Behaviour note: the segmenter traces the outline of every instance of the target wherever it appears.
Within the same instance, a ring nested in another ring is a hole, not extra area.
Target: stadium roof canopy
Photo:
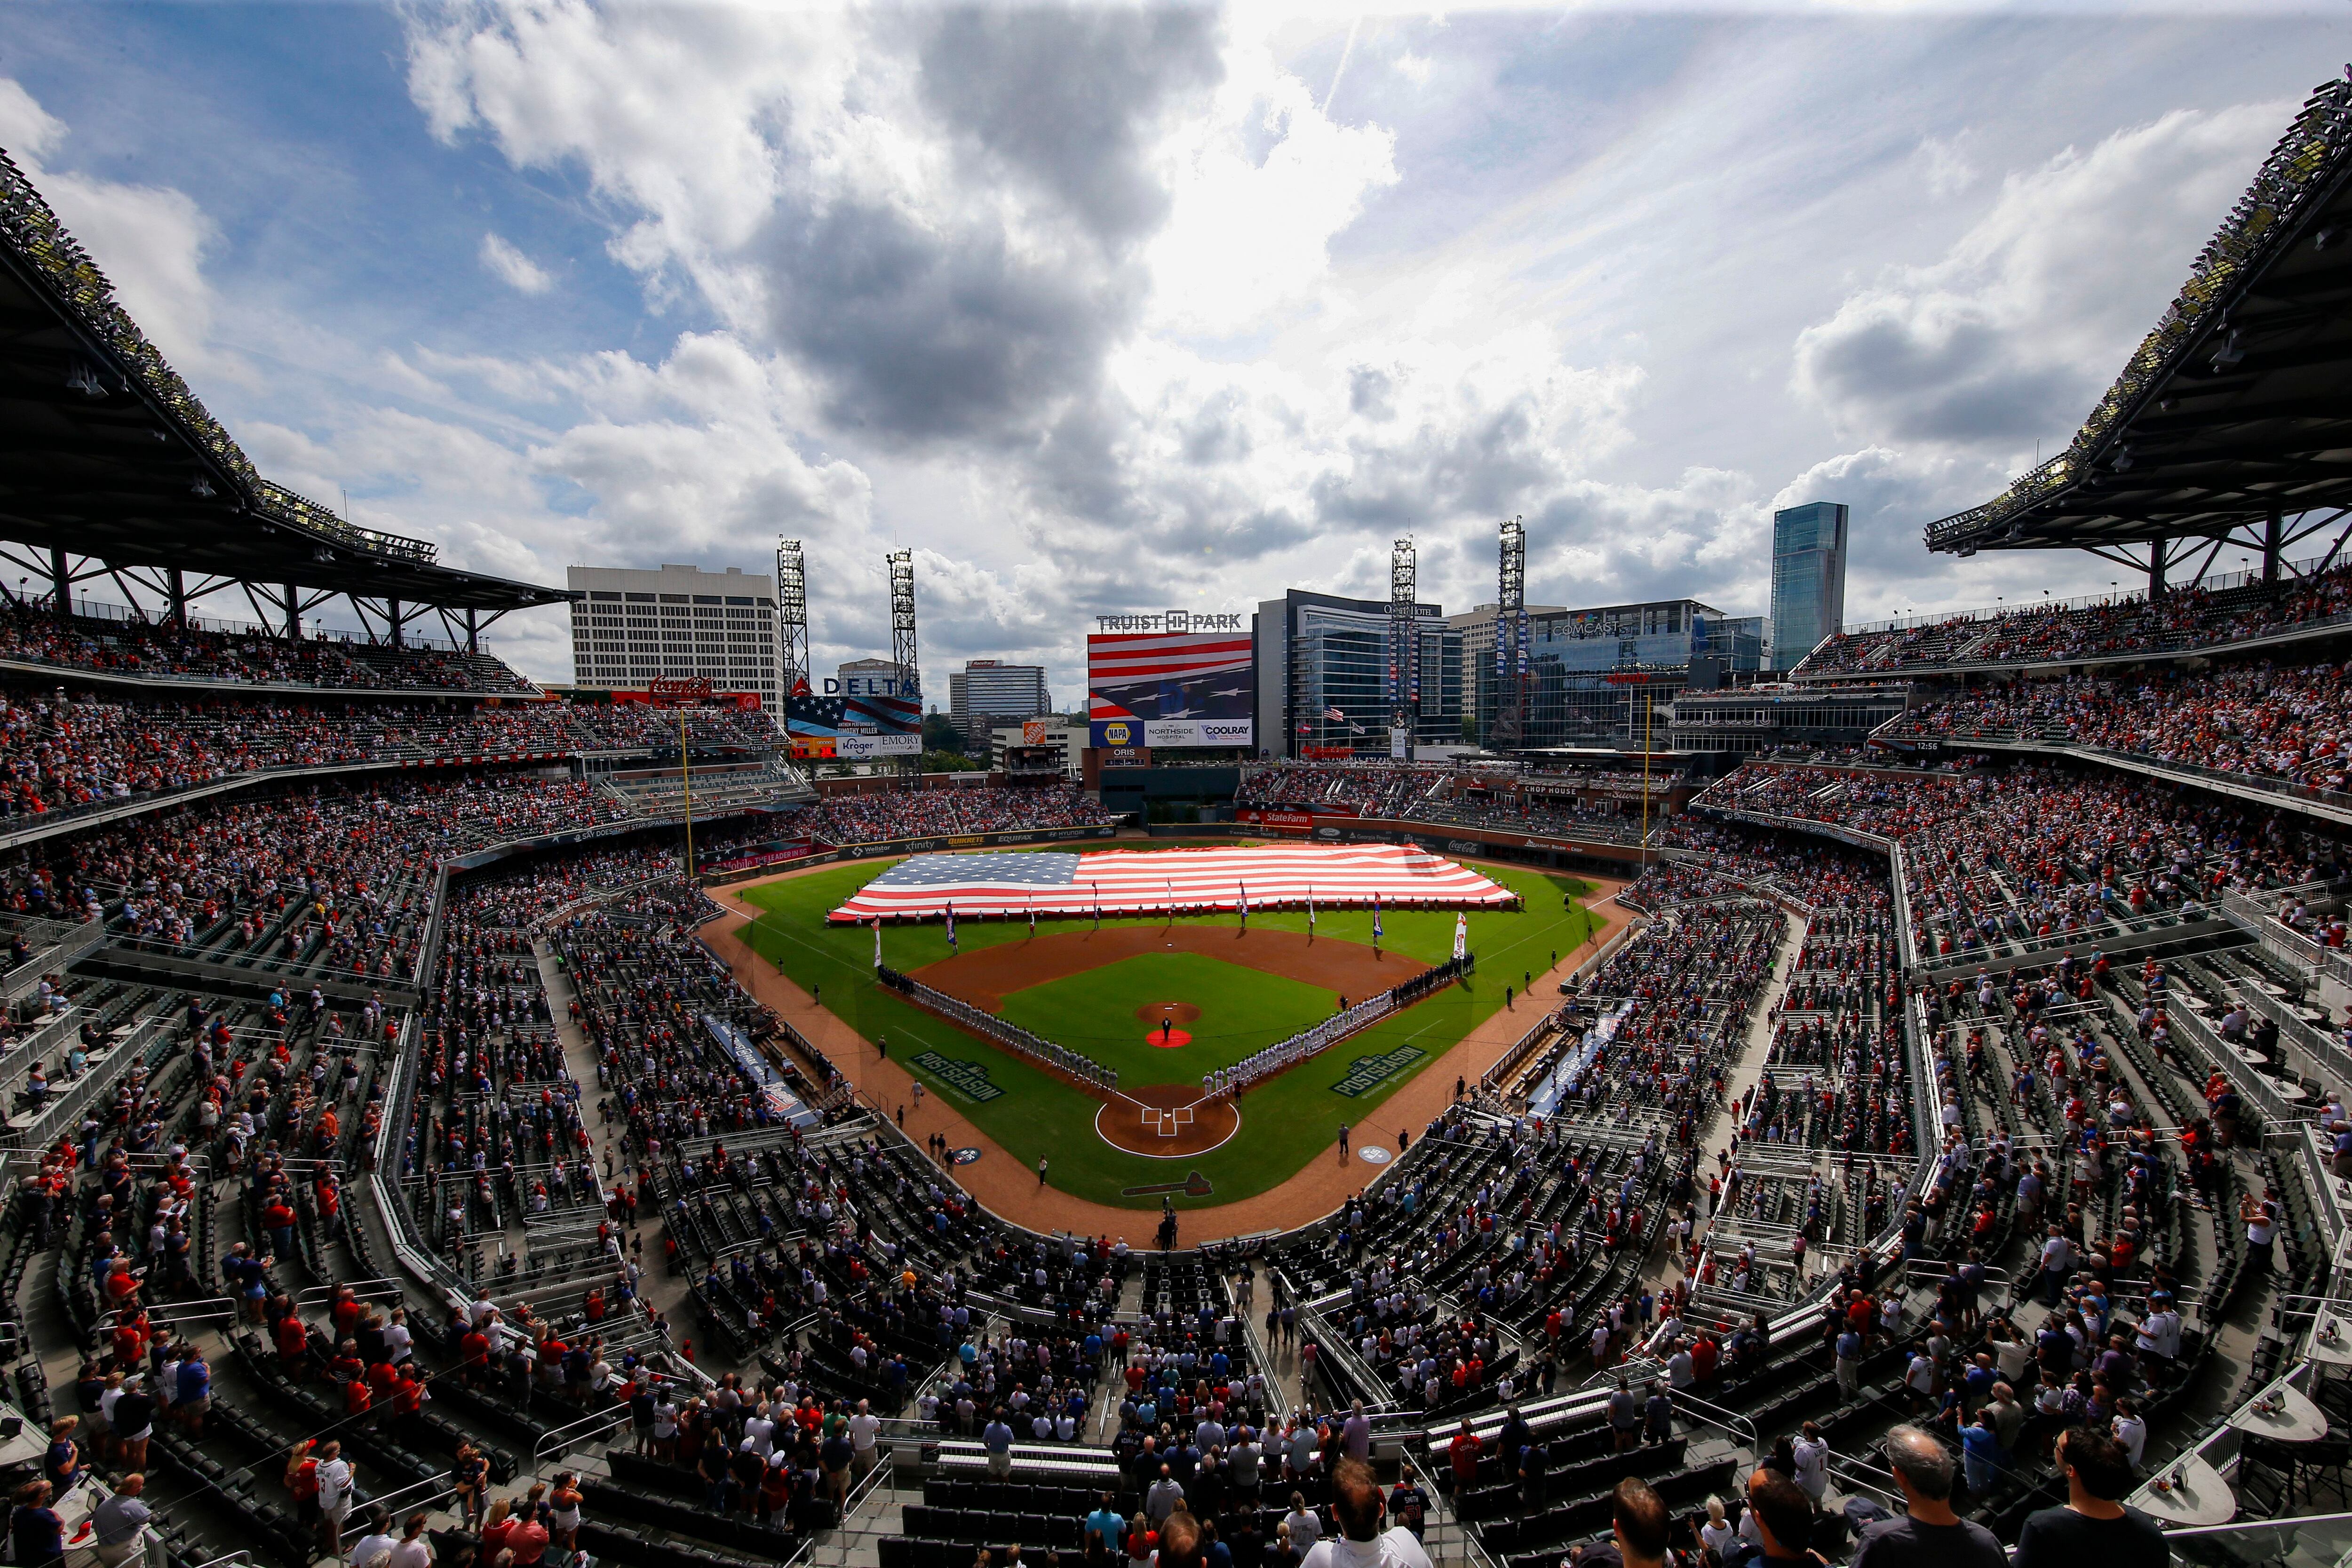
[[[2264,551],[2265,575],[2276,575],[2280,549],[2331,522],[2352,504],[2352,80],[2337,79],[2315,89],[2197,262],[2188,282],[2065,450],[2016,480],[1995,500],[1928,526],[1928,549],[1966,555],[1980,549],[2084,548],[2161,577],[2173,542],[2210,542],[2208,562],[2232,535]],[[2141,560],[2121,553],[2126,545],[2146,546]]]
[[[515,609],[569,601],[569,593],[440,566],[435,543],[353,526],[327,508],[265,479],[117,301],[110,284],[15,163],[0,152],[0,540],[47,554],[46,562],[2,550],[7,559],[38,571],[46,588],[108,575],[165,595],[182,607],[189,597],[238,584],[266,621],[297,631],[307,608],[346,595],[367,626],[389,631],[433,610],[471,626]]]

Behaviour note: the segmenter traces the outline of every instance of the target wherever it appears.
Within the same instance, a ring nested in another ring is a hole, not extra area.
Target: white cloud
[[[1173,604],[1235,610],[1294,584],[1381,596],[1390,540],[1420,539],[1424,594],[1455,606],[1493,597],[1496,521],[1528,520],[1531,597],[1582,604],[1691,593],[1737,611],[1765,608],[1769,510],[1799,498],[1854,506],[1853,612],[1976,601],[2069,563],[1926,558],[1919,525],[1990,493],[2038,433],[2062,440],[2167,297],[2284,115],[2278,102],[2181,112],[2114,132],[2181,99],[2176,80],[2134,60],[2080,117],[2082,151],[2054,155],[2015,100],[1981,89],[2040,47],[1933,25],[1646,24],[1484,16],[1364,26],[1341,72],[1353,15],[1093,8],[599,8],[582,0],[485,0],[411,14],[406,83],[426,127],[551,186],[644,290],[645,310],[621,331],[579,340],[487,332],[366,340],[362,311],[272,322],[271,355],[289,367],[234,425],[267,473],[318,494],[350,486],[361,521],[438,539],[452,563],[546,582],[577,561],[763,565],[779,531],[809,542],[820,658],[886,647],[881,551],[914,546],[928,668],[990,653],[1043,658],[1070,696],[1092,613]],[[262,283],[221,308],[206,282],[207,218],[175,192],[43,178],[89,212],[93,247],[177,360],[252,340]],[[586,248],[541,206],[522,216],[491,201],[459,252],[526,295],[574,280],[503,237],[567,258]],[[567,673],[561,612],[504,623],[500,646],[541,676]],[[0,136],[54,163],[66,128],[0,82]],[[1854,81],[1885,82],[1882,99],[1832,116],[1809,111]]]
[[[0,78],[0,142],[37,184],[66,226],[96,258],[120,299],[150,338],[181,368],[239,374],[233,361],[211,352],[215,296],[203,275],[203,254],[215,237],[211,225],[194,201],[177,190],[119,183],[44,167],[68,141],[68,129],[14,79]]]
[[[1393,132],[1377,125],[1344,126],[1334,121],[1301,79],[1276,65],[1262,37],[1242,37],[1228,45],[1224,77],[1208,113],[1174,132],[1163,153],[1173,165],[1171,216],[1150,247],[1154,288],[1149,324],[1171,333],[1223,336],[1245,331],[1295,310],[1326,281],[1329,242],[1359,216],[1370,193],[1397,182]]]
[[[494,232],[485,234],[481,248],[481,261],[485,268],[510,287],[527,296],[546,293],[553,285],[553,277],[510,243]]]
[[[2179,111],[2115,132],[2085,152],[2068,148],[2038,167],[2008,176],[1991,207],[1937,262],[1900,269],[1849,296],[1832,317],[1798,336],[1795,384],[1850,436],[1929,447],[2028,454],[2038,437],[2047,452],[2064,443],[2186,276],[2190,261],[2293,111],[2292,105],[2265,102],[2215,112]]]
[[[38,160],[62,143],[68,131],[64,123],[51,115],[16,80],[0,77],[0,148],[6,148],[20,165]]]

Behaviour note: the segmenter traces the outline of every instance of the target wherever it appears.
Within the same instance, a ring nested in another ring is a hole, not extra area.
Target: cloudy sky
[[[1424,595],[1456,609],[1493,597],[1496,523],[1525,516],[1531,600],[1580,605],[1688,593],[1738,612],[1765,609],[1770,509],[1825,498],[1855,509],[1848,618],[2105,588],[2115,569],[2069,553],[1930,558],[1919,531],[2069,439],[2308,90],[2352,60],[2352,6],[2282,4],[1597,7],[1374,16],[1302,9],[593,6],[570,0],[483,0],[467,5],[10,4],[0,37],[0,145],[33,174],[166,352],[267,474],[380,527],[436,538],[453,563],[557,584],[568,563],[771,566],[779,532],[807,541],[819,661],[887,650],[883,552],[913,546],[929,683],[970,655],[1039,658],[1073,699],[1094,614],[1168,607],[1244,610],[1290,585],[1384,596],[1390,541],[1417,538]],[[561,612],[504,622],[499,650],[543,679],[571,674]]]

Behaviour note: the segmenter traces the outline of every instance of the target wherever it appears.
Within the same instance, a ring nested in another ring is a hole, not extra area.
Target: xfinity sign
[[[1097,616],[1099,634],[1137,633],[1163,633],[1183,635],[1216,632],[1240,632],[1245,630],[1242,614],[1204,614],[1173,609],[1158,614],[1143,615],[1102,615]]]

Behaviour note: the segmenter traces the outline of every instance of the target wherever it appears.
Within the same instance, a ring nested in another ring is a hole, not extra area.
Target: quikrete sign
[[[1245,629],[1242,614],[1207,614],[1171,609],[1159,614],[1131,615],[1097,615],[1098,633],[1150,633],[1192,634],[1213,632],[1238,632]]]

